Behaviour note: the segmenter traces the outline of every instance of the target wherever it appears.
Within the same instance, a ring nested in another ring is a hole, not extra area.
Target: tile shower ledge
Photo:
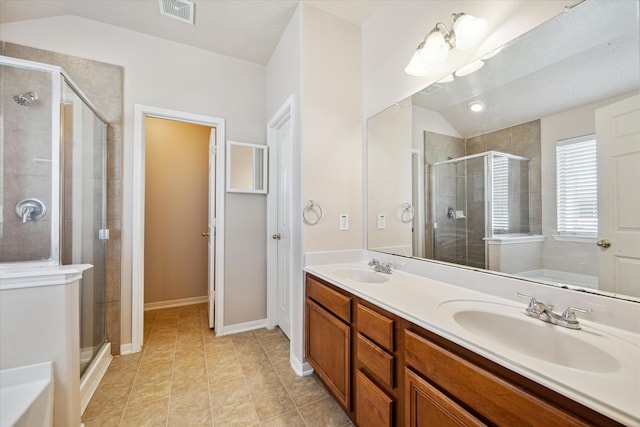
[[[464,330],[453,321],[452,316],[439,308],[442,303],[454,300],[478,301],[510,306],[522,307],[522,318],[529,319],[524,315],[525,300],[517,301],[447,283],[396,269],[386,283],[366,283],[339,279],[333,272],[347,268],[370,269],[365,261],[306,266],[305,270],[351,293],[491,360],[626,425],[640,425],[640,366],[637,362],[640,358],[640,332],[631,330],[625,330],[579,318],[583,329],[569,332],[580,334],[604,334],[616,338],[622,345],[617,348],[602,348],[622,363],[619,370],[612,372],[591,372],[544,361],[500,345],[485,337],[481,338]],[[530,285],[512,286],[509,292],[514,294],[519,291],[523,293],[530,293]]]

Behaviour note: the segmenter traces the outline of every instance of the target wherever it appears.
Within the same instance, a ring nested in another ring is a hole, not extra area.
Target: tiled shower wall
[[[49,259],[51,255],[51,214],[47,215],[40,220],[23,223],[15,212],[16,204],[27,198],[40,199],[51,213],[52,188],[50,180],[52,170],[51,135],[51,113],[52,82],[50,73],[32,70],[18,69],[14,67],[2,66],[3,79],[1,108],[2,112],[0,152],[2,152],[2,217],[0,229],[0,262],[40,261]],[[28,92],[36,92],[40,99],[27,107],[14,102],[13,95],[20,95]]]
[[[6,56],[59,66],[63,68],[75,83],[90,100],[103,117],[108,121],[107,139],[107,226],[110,231],[110,238],[107,242],[107,339],[112,343],[112,354],[119,354],[120,346],[121,238],[121,190],[122,186],[121,175],[121,159],[123,131],[122,115],[123,107],[123,68],[118,66],[5,42],[0,42],[0,53]],[[47,143],[51,144],[48,134]]]

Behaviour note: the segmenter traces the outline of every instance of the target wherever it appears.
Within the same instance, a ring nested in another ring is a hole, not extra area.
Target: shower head
[[[30,107],[32,103],[38,100],[39,99],[38,95],[34,92],[28,92],[20,95],[16,95],[12,98],[16,101],[15,102],[22,106]]]

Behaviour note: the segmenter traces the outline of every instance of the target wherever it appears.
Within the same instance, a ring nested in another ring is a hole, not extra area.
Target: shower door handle
[[[208,232],[203,232],[202,235],[204,237],[209,237],[210,235],[210,233]]]

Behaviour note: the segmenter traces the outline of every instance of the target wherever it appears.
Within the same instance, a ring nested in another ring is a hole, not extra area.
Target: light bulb
[[[422,61],[428,64],[434,64],[443,62],[448,55],[450,47],[443,34],[438,29],[430,33],[427,38],[422,49],[418,52]]]
[[[462,50],[467,49],[478,43],[481,38],[484,34],[487,28],[487,23],[484,19],[465,14],[458,14],[455,19],[454,17],[453,30],[455,34],[456,47]]]
[[[424,62],[421,58],[421,49],[424,44],[421,44],[416,51],[412,57],[409,63],[405,68],[405,72],[410,75],[420,77],[425,76],[428,72],[429,68],[428,64]]]

